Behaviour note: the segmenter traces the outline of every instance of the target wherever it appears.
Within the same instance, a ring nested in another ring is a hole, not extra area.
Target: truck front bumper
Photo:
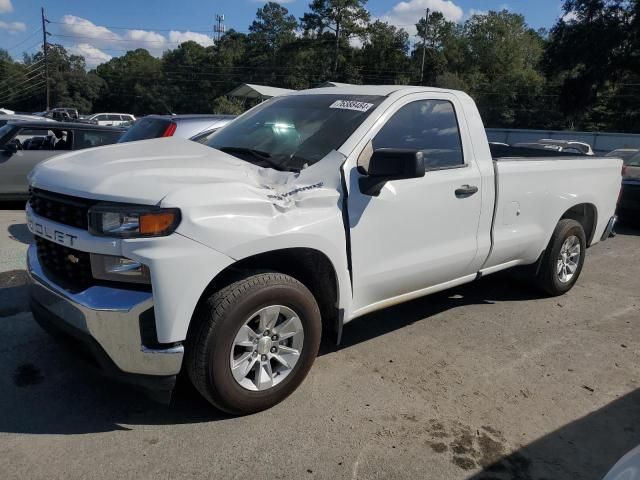
[[[141,322],[143,316],[153,315],[153,295],[149,292],[103,286],[93,286],[79,293],[73,293],[57,285],[47,277],[40,264],[35,248],[32,244],[27,253],[27,269],[30,281],[30,303],[34,318],[45,330],[57,337],[71,342],[74,351],[83,355],[89,365],[96,366],[107,376],[151,390],[159,400],[168,401],[182,364],[184,349],[181,343],[149,348],[142,343]]]

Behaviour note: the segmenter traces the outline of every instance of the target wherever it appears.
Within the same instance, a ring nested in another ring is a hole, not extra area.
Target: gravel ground
[[[361,318],[346,327],[344,344],[339,348],[326,348],[301,388],[286,401],[267,412],[234,419],[210,409],[185,382],[170,407],[158,405],[134,391],[91,374],[39,329],[28,311],[25,298],[24,253],[30,238],[19,205],[15,210],[0,210],[0,419],[0,475],[2,479],[177,478],[365,479],[408,478],[433,479],[600,479],[619,457],[640,443],[640,243],[640,230],[625,229],[615,238],[589,250],[583,275],[571,293],[559,298],[543,298],[508,275],[503,274]]]

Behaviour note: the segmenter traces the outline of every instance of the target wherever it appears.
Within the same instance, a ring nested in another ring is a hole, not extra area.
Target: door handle
[[[466,184],[468,185],[463,185],[457,189],[456,188],[455,193],[456,197],[461,198],[465,198],[473,195],[478,192],[478,188],[479,187],[470,185]]]

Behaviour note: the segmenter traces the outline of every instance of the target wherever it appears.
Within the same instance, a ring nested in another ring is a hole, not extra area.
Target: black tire
[[[317,355],[321,337],[322,324],[319,308],[313,295],[302,283],[287,275],[275,272],[250,274],[213,294],[200,306],[193,320],[195,324],[190,331],[187,344],[186,361],[187,372],[196,389],[212,404],[225,412],[238,415],[253,413],[269,408],[285,399],[300,385],[308,373]],[[271,305],[283,305],[295,311],[300,319],[304,330],[303,346],[299,359],[289,374],[277,385],[262,391],[251,391],[244,388],[235,380],[231,372],[230,354],[236,334],[250,316],[262,308]]]
[[[563,219],[557,225],[553,233],[548,246],[541,260],[541,264],[536,277],[536,284],[542,291],[551,296],[559,296],[569,291],[574,285],[578,279],[583,268],[586,250],[586,236],[582,225],[576,221],[571,219]],[[576,236],[579,240],[580,244],[580,253],[578,266],[570,281],[562,282],[557,272],[557,264],[561,249],[566,239],[572,236]]]

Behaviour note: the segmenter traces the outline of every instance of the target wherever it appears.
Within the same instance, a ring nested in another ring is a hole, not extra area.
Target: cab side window
[[[427,169],[437,169],[458,167],[464,165],[464,157],[459,129],[456,114],[452,103],[444,100],[420,100],[408,104],[400,108],[388,121],[373,140],[373,150],[382,148],[403,149],[423,152]]]
[[[21,149],[26,150],[71,150],[71,134],[69,130],[53,129],[40,129],[26,128],[19,131],[14,140],[18,141]]]
[[[99,131],[87,131],[81,130],[76,132],[75,148],[76,150],[101,146],[116,143],[122,133],[118,131],[107,131],[103,132]]]

